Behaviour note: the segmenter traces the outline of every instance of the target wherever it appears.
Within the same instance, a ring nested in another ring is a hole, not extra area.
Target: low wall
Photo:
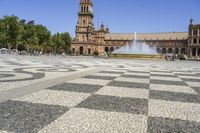
[[[138,59],[164,59],[164,56],[162,55],[153,55],[139,54],[110,54],[109,57],[114,58],[123,58]]]

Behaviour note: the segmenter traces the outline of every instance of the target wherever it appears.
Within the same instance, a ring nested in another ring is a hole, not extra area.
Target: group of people
[[[188,56],[187,55],[179,54],[165,54],[165,59],[168,61],[183,60],[188,60]],[[195,58],[191,58],[194,60],[200,61],[200,55]]]

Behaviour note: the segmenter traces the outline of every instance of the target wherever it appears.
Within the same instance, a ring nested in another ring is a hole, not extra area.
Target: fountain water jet
[[[137,35],[135,31],[135,33],[133,43],[123,46],[118,49],[114,50],[112,54],[109,56],[113,57],[117,57],[134,58],[161,58],[162,56],[158,54],[158,53],[155,46],[149,45],[144,42],[138,41],[137,39]]]
[[[122,48],[117,49],[112,53],[115,54],[143,54],[154,55],[158,55],[158,52],[156,51],[156,47],[152,46],[149,45],[144,42],[138,41],[137,39],[137,35],[135,31],[135,33],[133,43],[129,44],[125,46],[120,47]]]

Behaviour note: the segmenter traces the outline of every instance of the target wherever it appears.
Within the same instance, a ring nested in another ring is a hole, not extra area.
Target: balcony
[[[200,46],[200,43],[191,43],[190,46]]]

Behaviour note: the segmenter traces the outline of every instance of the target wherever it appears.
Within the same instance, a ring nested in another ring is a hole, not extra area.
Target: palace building
[[[98,51],[101,55],[105,52],[111,52],[116,49],[120,48],[122,46],[132,43],[135,38],[134,37],[134,33],[132,34],[120,33],[111,33],[109,32],[109,28],[104,26],[102,23],[100,27],[97,31],[95,28],[93,21],[94,14],[93,13],[93,5],[92,0],[80,0],[80,8],[78,14],[78,21],[76,27],[76,35],[73,41],[72,40],[71,48],[72,52],[77,54],[78,55],[93,55],[94,51]],[[150,45],[156,46],[157,47],[157,51],[162,54],[171,53],[182,54],[186,55],[190,58],[194,58],[200,55],[200,24],[193,24],[193,20],[191,19],[189,24],[188,31],[189,32],[173,32],[151,33],[137,33],[137,40],[145,42]]]

